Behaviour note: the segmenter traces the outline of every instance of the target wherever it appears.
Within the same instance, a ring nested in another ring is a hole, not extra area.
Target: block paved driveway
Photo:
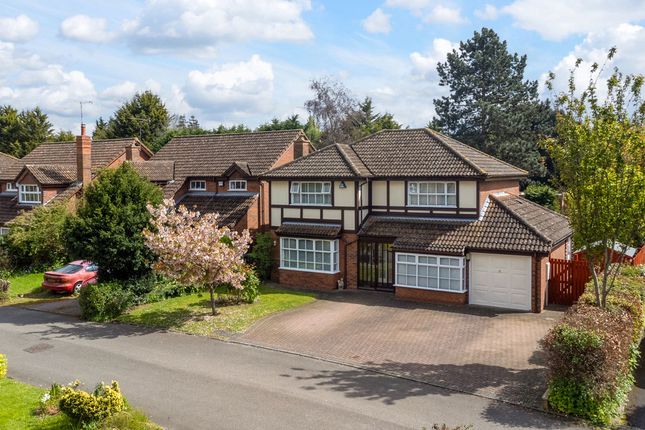
[[[379,371],[406,377],[444,387],[532,407],[540,407],[542,395],[546,388],[546,373],[538,342],[563,314],[558,310],[548,310],[541,314],[505,312],[481,308],[419,304],[397,301],[391,294],[363,291],[347,291],[327,294],[314,303],[266,318],[235,339],[241,342],[319,357],[342,362],[367,366]]]

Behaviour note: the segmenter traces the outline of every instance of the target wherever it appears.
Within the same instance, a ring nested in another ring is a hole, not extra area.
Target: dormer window
[[[229,191],[246,191],[247,189],[247,181],[245,180],[229,180],[228,187]]]
[[[206,191],[206,181],[204,180],[191,180],[189,184],[189,190],[192,191]]]
[[[291,204],[296,205],[331,206],[331,182],[293,182],[290,189],[291,199]]]
[[[19,196],[18,200],[20,204],[41,204],[41,191],[39,185],[27,184],[19,184]]]
[[[456,207],[456,182],[422,181],[408,182],[408,206],[419,207]]]
[[[17,192],[18,190],[18,189],[15,184],[16,183],[9,182],[6,184],[6,188],[5,188],[7,192]]]

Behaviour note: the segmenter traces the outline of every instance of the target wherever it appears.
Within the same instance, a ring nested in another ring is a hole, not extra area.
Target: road
[[[430,428],[435,423],[453,426],[472,424],[476,430],[505,428],[514,429],[560,429],[579,428],[571,422],[542,413],[475,396],[455,392],[350,367],[285,353],[187,335],[154,331],[120,324],[101,325],[83,322],[71,317],[11,307],[1,307],[0,312],[0,352],[5,353],[9,361],[9,377],[44,387],[53,382],[65,383],[77,379],[84,381],[90,390],[97,381],[118,380],[130,403],[144,410],[158,423],[170,429],[377,429]]]

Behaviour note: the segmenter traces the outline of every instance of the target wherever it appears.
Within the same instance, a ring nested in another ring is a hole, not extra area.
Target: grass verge
[[[220,338],[224,337],[228,334],[243,332],[258,320],[268,315],[294,308],[315,301],[315,295],[310,293],[276,289],[262,285],[260,289],[260,295],[256,302],[251,304],[219,304],[217,316],[211,316],[209,293],[202,292],[169,299],[159,302],[142,305],[116,319],[121,322],[146,326],[173,330],[187,333]]]
[[[43,281],[43,272],[20,274],[9,277],[8,279],[10,283],[9,294],[10,298],[8,302],[2,304],[6,305],[25,304],[57,300],[67,297],[40,288]]]

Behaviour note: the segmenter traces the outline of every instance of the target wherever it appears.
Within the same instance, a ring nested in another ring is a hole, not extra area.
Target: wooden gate
[[[551,270],[549,282],[548,299],[549,304],[572,305],[583,294],[586,284],[591,278],[586,261],[579,261],[556,259],[549,259]]]

